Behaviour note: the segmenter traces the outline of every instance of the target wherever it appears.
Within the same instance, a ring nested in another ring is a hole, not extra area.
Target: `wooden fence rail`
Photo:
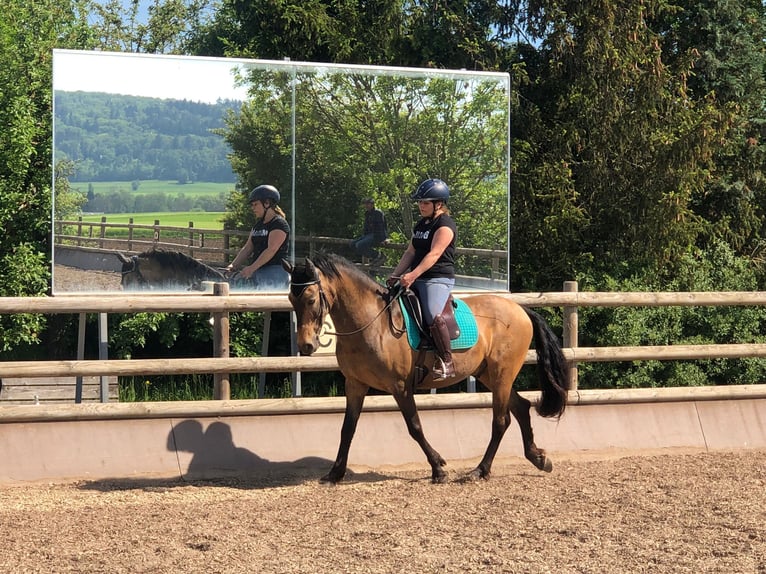
[[[109,223],[103,216],[101,222],[86,222],[82,220],[59,220],[54,223],[56,244],[61,245],[119,250],[127,248],[128,252],[148,250],[153,247],[177,250],[192,256],[225,266],[236,256],[240,248],[232,246],[232,238],[245,239],[249,232],[240,230],[196,228],[191,220],[186,226],[161,225],[159,219],[152,224],[120,223]],[[456,251],[457,255],[471,256],[490,261],[493,279],[504,277],[504,264],[507,260],[507,250],[458,247]],[[347,246],[350,239],[321,236],[306,236],[296,235],[295,240],[297,245],[301,246],[300,255],[311,255],[328,246]],[[406,244],[388,242],[381,248],[402,252],[407,248]],[[121,231],[118,235],[110,234],[109,230]]]
[[[335,356],[310,357],[190,358],[178,359],[26,361],[0,361],[0,374],[4,377],[117,376],[163,374],[207,374],[222,375],[231,373],[305,372],[338,370]],[[78,313],[193,312],[210,313],[219,318],[231,312],[254,312],[291,311],[290,303],[285,295],[215,295],[194,293],[181,295],[77,295],[38,298],[20,297],[0,298],[0,314],[31,313],[35,314]],[[576,316],[577,307],[658,306],[766,306],[766,292],[634,292],[618,293],[596,292],[576,292],[576,284],[568,283],[569,291],[545,293],[504,293],[498,294],[528,307],[560,307]],[[564,355],[576,368],[577,363],[646,360],[678,360],[724,358],[766,358],[766,344],[725,344],[613,347],[577,347],[577,332],[569,333],[565,322]],[[532,364],[535,360],[534,351],[529,351],[526,361]],[[459,296],[467,296],[467,292],[455,292]],[[576,325],[576,320],[568,323]]]
[[[4,377],[17,377],[28,376],[39,377],[116,375],[125,376],[193,374],[266,373],[299,371],[304,372],[328,371],[339,370],[335,356],[306,357],[292,357],[199,358],[167,359],[66,360],[52,361],[0,361],[0,371]],[[562,353],[569,362],[602,362],[648,360],[681,360],[723,358],[753,358],[766,357],[766,344],[719,344],[713,345],[598,347],[565,348]],[[532,365],[536,360],[534,351],[528,351],[525,362]]]

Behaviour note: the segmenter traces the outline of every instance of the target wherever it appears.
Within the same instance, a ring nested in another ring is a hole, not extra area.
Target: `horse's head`
[[[288,297],[295,311],[297,320],[297,346],[302,355],[312,355],[320,346],[319,335],[326,315],[329,311],[329,306],[322,285],[320,274],[313,262],[307,257],[302,266],[293,266],[287,261],[283,259],[283,267],[290,275],[290,285]]]
[[[146,283],[140,272],[138,256],[127,257],[121,253],[117,253],[117,256],[122,263],[121,276],[121,286],[123,290],[135,290],[143,288]]]

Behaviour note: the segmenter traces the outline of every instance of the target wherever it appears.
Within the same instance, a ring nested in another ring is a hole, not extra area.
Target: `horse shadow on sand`
[[[79,487],[86,490],[110,491],[134,489],[152,491],[161,491],[182,486],[216,486],[247,489],[259,489],[299,485],[318,481],[332,465],[332,461],[319,457],[306,457],[292,461],[270,461],[245,448],[237,446],[234,442],[231,428],[228,424],[218,421],[211,423],[205,430],[200,420],[188,419],[174,425],[167,437],[167,450],[177,453],[179,475],[172,477],[152,477],[106,478],[83,482]],[[389,476],[373,472],[354,473],[350,468],[343,482],[373,482],[388,480]],[[184,471],[181,452],[193,453]]]

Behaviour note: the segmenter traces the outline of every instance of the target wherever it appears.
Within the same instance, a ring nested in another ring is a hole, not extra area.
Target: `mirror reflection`
[[[160,293],[208,289],[214,281],[228,281],[232,291],[269,292],[284,290],[274,264],[284,253],[292,262],[322,250],[344,255],[381,281],[391,272],[408,244],[419,211],[411,196],[423,179],[440,178],[450,186],[449,209],[458,226],[456,288],[502,290],[507,289],[509,158],[509,81],[508,74],[327,65],[303,63],[56,50],[54,54],[54,199],[53,230],[54,294],[137,290]],[[254,190],[266,187],[270,192],[252,202]]]

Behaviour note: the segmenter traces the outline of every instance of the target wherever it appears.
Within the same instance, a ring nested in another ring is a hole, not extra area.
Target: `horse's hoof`
[[[333,476],[331,473],[322,477],[319,482],[323,484],[332,486],[338,484],[342,480],[343,476],[337,477]]]
[[[534,465],[540,470],[549,473],[553,471],[553,466],[551,460],[546,456],[542,456],[539,461]]]
[[[466,475],[466,482],[477,482],[480,480],[488,479],[490,473],[485,471],[478,467]]]
[[[447,482],[448,477],[446,473],[434,473],[432,476],[432,483],[435,484],[443,484]]]

